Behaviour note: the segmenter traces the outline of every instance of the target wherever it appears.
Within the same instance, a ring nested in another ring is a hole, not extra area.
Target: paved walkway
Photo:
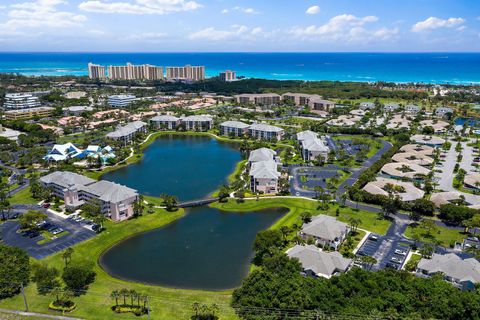
[[[51,315],[39,313],[32,312],[28,312],[17,310],[12,310],[0,308],[0,312],[2,313],[18,315],[28,317],[34,317],[51,319],[70,320],[83,320],[80,318],[69,317],[63,316]]]

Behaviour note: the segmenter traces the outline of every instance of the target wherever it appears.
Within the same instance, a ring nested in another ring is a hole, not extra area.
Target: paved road
[[[11,212],[22,214],[31,209],[40,210],[47,213],[48,217],[48,221],[60,227],[66,231],[68,231],[68,234],[56,239],[41,245],[36,243],[44,238],[40,236],[35,238],[28,238],[17,232],[20,227],[19,222],[11,220],[4,222],[0,227],[0,233],[3,241],[9,245],[19,247],[27,251],[29,255],[36,259],[42,259],[50,255],[63,250],[76,244],[82,242],[95,236],[96,233],[82,226],[82,224],[70,221],[62,218],[52,213],[37,205],[14,205]]]

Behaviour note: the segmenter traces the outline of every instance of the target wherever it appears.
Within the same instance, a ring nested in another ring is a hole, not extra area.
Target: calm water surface
[[[188,214],[184,217],[163,228],[137,235],[124,241],[110,249],[101,257],[100,262],[104,269],[114,276],[128,280],[172,287],[213,290],[218,290],[232,288],[239,285],[242,279],[247,275],[252,255],[252,245],[258,231],[266,229],[285,213],[286,209],[271,209],[248,213],[238,213],[224,212],[217,209],[206,207],[188,209]]]
[[[203,136],[171,135],[160,136],[160,137],[145,150],[144,155],[141,161],[103,175],[102,179],[111,181],[126,185],[137,190],[144,195],[158,196],[163,193],[177,196],[180,201],[202,199],[226,182],[226,178],[234,171],[236,164],[242,159],[236,144],[221,142],[209,137]]]

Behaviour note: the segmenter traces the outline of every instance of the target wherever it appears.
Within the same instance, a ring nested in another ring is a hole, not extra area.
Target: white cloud
[[[230,9],[224,9],[220,12],[224,14],[225,14],[229,13],[233,11],[241,12],[247,14],[259,14],[259,12],[253,8],[249,7],[245,7],[237,6]]]
[[[373,36],[378,39],[383,40],[388,40],[395,36],[400,32],[399,28],[388,29],[388,28],[383,27],[373,32]]]
[[[290,33],[297,37],[305,39],[332,40],[336,40],[353,41],[362,40],[369,36],[374,36],[368,30],[364,28],[365,25],[379,20],[376,16],[357,17],[350,14],[342,14],[344,15],[339,15],[332,18],[325,24],[319,26],[313,25],[306,27],[293,27],[290,31]]]
[[[65,11],[61,11],[56,8],[60,5],[66,4],[66,2],[62,0],[36,0],[36,1],[13,4],[11,5],[7,15],[9,19],[5,23],[0,24],[0,28],[15,30],[22,28],[37,28],[41,27],[62,28],[81,25],[87,20],[86,16]]]
[[[252,40],[257,37],[263,34],[263,30],[259,27],[256,27],[252,29],[242,25],[234,25],[228,30],[220,30],[213,27],[209,27],[198,31],[193,33],[188,36],[189,39],[194,40],[219,41],[237,39],[248,40]]]
[[[306,10],[306,12],[304,13],[309,14],[316,14],[320,13],[320,7],[317,5],[315,5],[310,7]]]
[[[411,31],[414,32],[419,32],[428,30],[432,30],[440,28],[453,28],[459,26],[465,22],[465,19],[459,17],[457,18],[442,19],[435,17],[430,17],[426,19],[427,20],[417,22],[416,24],[412,26]]]
[[[150,42],[154,43],[163,41],[167,35],[167,33],[159,32],[146,32],[144,33],[138,33],[132,34],[123,38],[123,39],[137,41],[141,41]]]
[[[102,0],[88,0],[79,4],[79,8],[85,11],[103,13],[141,14],[166,14],[176,12],[189,11],[198,9],[202,7],[202,5],[194,1],[176,0],[140,0],[112,2],[106,2]]]

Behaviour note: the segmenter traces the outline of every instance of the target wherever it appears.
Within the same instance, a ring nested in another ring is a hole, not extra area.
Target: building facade
[[[128,63],[124,66],[108,66],[108,78],[112,80],[163,80],[164,76],[163,67],[156,66],[147,64],[141,65],[135,65]]]
[[[120,108],[128,107],[130,104],[136,100],[136,96],[132,95],[112,95],[108,97],[108,103],[111,107]]]
[[[34,108],[21,109],[13,110],[9,110],[4,112],[4,116],[6,120],[10,120],[29,119],[37,117],[42,118],[48,117],[49,116],[53,114],[54,108],[50,107],[38,107]]]
[[[195,66],[187,65],[183,66],[175,67],[177,66],[166,67],[166,79],[172,81],[188,81],[186,82],[195,81],[200,81],[205,79],[205,66]]]
[[[242,136],[248,133],[248,131],[249,125],[239,121],[225,121],[220,124],[220,133],[225,136],[231,136],[229,135],[238,136]]]
[[[224,82],[228,82],[235,81],[237,80],[236,73],[235,71],[227,70],[223,72],[220,72],[219,77],[220,80]]]
[[[88,70],[89,78],[92,79],[99,79],[101,80],[106,78],[105,69],[105,67],[103,66],[91,63],[89,63],[88,66]]]
[[[31,93],[11,93],[5,95],[5,99],[4,108],[6,110],[10,110],[23,109],[39,107],[41,103],[40,102],[39,98]]]
[[[154,128],[157,129],[163,129],[174,130],[180,123],[180,118],[174,117],[176,116],[164,115],[158,115],[160,116],[153,117],[150,121]]]
[[[279,141],[283,138],[284,134],[284,130],[281,128],[274,126],[265,124],[255,123],[250,126],[248,130],[249,131],[249,135],[253,138],[267,140],[272,140]]]
[[[182,118],[181,119],[181,123],[184,124],[186,130],[206,131],[211,129],[213,125],[213,120],[210,116],[202,115],[192,115],[194,116],[189,116]]]

